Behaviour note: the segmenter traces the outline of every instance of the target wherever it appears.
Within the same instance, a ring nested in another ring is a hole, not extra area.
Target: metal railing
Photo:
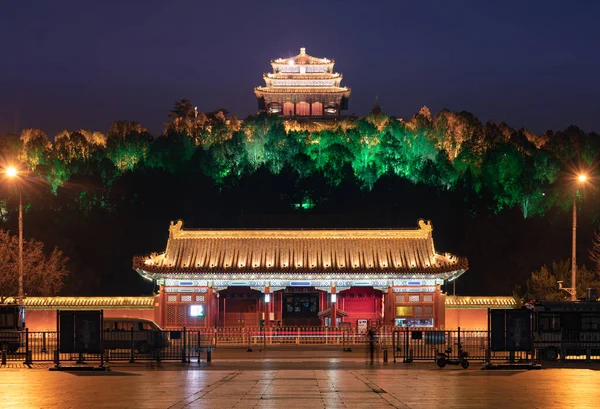
[[[148,360],[189,362],[193,361],[210,360],[214,349],[240,348],[250,350],[254,348],[269,349],[324,346],[330,348],[339,348],[345,352],[370,346],[370,337],[366,334],[357,332],[355,328],[303,327],[238,328],[227,327],[198,330],[183,329],[166,331],[104,331],[104,354],[58,353],[57,331],[0,331],[0,348],[3,365],[9,361],[20,361],[26,363],[49,362],[126,361],[132,362]],[[451,348],[450,357],[457,357],[459,343],[472,361],[504,360],[508,361],[531,360],[600,360],[600,332],[580,331],[563,331],[533,334],[532,350],[523,352],[492,351],[490,347],[490,334],[486,331],[470,331],[380,327],[374,337],[376,348],[389,352],[395,362],[434,361],[437,353]]]
[[[434,361],[438,352],[449,350],[449,358],[458,358],[459,344],[468,355],[468,359],[477,361],[496,360],[529,360],[534,359],[531,355],[531,351],[515,352],[504,351],[496,352],[490,350],[488,331],[437,330],[427,329],[405,329],[393,331],[392,339],[393,361],[411,362],[417,360],[429,360]]]
[[[173,331],[153,331],[149,330],[133,331],[104,331],[104,353],[58,353],[58,340],[56,331],[0,331],[0,346],[2,346],[2,363],[9,361],[21,361],[27,364],[35,362],[74,362],[78,363],[103,360],[107,362],[114,361],[127,361],[132,362],[144,360],[189,362],[203,358],[209,361],[214,348],[212,335],[199,330],[190,330],[184,329]]]

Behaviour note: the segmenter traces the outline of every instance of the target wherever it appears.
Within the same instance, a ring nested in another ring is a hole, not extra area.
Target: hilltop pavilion
[[[258,101],[259,109],[286,117],[306,118],[338,118],[341,110],[347,109],[347,102],[351,92],[349,88],[340,86],[342,75],[333,71],[334,61],[326,58],[318,58],[307,55],[304,46],[298,55],[290,58],[280,58],[270,61],[274,72],[263,74],[265,86],[256,87],[254,91]]]

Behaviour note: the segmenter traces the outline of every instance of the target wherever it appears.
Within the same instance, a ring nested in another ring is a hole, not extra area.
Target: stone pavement
[[[367,365],[363,362],[247,362],[240,364],[235,362],[207,364],[166,364],[144,363],[129,365],[113,365],[110,372],[52,372],[48,370],[49,365],[38,365],[33,369],[3,367],[0,372],[0,408],[8,408],[267,408],[446,408],[597,408],[600,404],[600,371],[589,369],[557,368],[532,371],[483,371],[475,364],[467,370],[450,367],[439,369],[432,363]]]

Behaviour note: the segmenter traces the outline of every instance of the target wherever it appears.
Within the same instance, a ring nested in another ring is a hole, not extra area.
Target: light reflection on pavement
[[[376,365],[340,363],[334,369],[330,363],[247,363],[236,369],[234,363],[219,365],[146,364],[113,366],[110,372],[52,372],[42,365],[34,369],[4,367],[0,371],[0,407],[101,408],[301,408],[487,408],[598,408],[600,400],[600,371],[590,369],[556,368],[533,371],[482,371],[475,365],[468,370],[446,368],[442,370],[425,363]]]

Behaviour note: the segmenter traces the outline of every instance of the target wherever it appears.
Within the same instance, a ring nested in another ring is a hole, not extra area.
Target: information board
[[[102,325],[103,327],[102,311],[58,311],[59,337],[59,351],[70,353],[102,353]]]

